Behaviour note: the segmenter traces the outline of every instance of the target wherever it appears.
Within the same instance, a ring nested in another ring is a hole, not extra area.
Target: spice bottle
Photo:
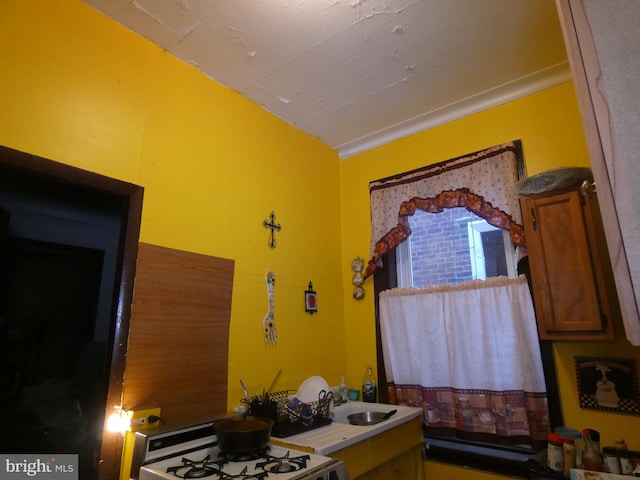
[[[573,439],[576,452],[576,464],[575,468],[582,469],[582,459],[583,443],[582,434],[581,430],[578,430],[573,428],[560,426],[555,429],[554,432],[560,434],[564,437],[568,437]]]
[[[619,452],[624,450],[628,450],[628,446],[623,437],[616,437],[614,440],[614,448]]]
[[[563,442],[563,472],[565,477],[568,478],[570,477],[570,468],[576,468],[576,452],[575,439],[568,437],[564,437]]]
[[[603,461],[605,472],[617,474],[621,473],[620,461],[619,460],[618,453],[615,447],[603,447],[602,449]]]
[[[584,445],[583,456],[583,465],[585,470],[597,471],[604,472],[603,464],[603,460],[599,450],[595,446],[591,437],[591,433],[589,429],[584,429],[583,432]]]
[[[365,402],[376,403],[377,394],[376,383],[373,374],[371,366],[368,366],[363,380],[362,393],[363,401]]]
[[[621,469],[621,474],[632,476],[635,465],[635,460],[640,457],[640,453],[627,450],[620,450],[619,454],[619,458]]]
[[[564,465],[563,458],[563,441],[564,439],[562,435],[555,433],[548,433],[547,454],[547,467],[554,472],[561,473],[563,472]]]

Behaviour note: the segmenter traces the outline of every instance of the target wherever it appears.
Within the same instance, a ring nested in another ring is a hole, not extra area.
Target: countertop
[[[370,403],[352,401],[334,407],[333,422],[329,425],[296,435],[284,438],[271,438],[272,443],[292,448],[303,449],[321,455],[326,455],[330,454],[400,425],[422,415],[422,409],[417,407],[410,407],[376,403]],[[348,414],[363,411],[388,412],[395,409],[398,411],[393,416],[377,424],[368,426],[351,425],[343,422]]]

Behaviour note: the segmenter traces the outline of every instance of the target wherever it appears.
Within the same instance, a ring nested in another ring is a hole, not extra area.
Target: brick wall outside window
[[[437,284],[457,284],[472,279],[467,224],[471,214],[464,208],[452,208],[436,214],[418,211],[409,219],[412,231],[410,236],[413,272],[413,286],[419,288]]]

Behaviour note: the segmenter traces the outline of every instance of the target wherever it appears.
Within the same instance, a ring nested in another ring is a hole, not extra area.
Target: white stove
[[[289,449],[275,445],[269,445],[260,451],[242,456],[221,452],[218,446],[212,421],[188,427],[154,433],[136,431],[130,479],[147,480],[186,478],[209,478],[213,480],[349,480],[343,461],[327,457]]]

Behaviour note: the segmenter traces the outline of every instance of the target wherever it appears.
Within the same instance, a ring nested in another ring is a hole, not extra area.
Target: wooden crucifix
[[[275,223],[276,218],[273,210],[270,215],[270,221],[264,220],[263,223],[264,227],[270,228],[270,233],[269,244],[270,248],[274,249],[277,243],[275,236],[275,231],[279,232],[282,228],[280,224]]]

